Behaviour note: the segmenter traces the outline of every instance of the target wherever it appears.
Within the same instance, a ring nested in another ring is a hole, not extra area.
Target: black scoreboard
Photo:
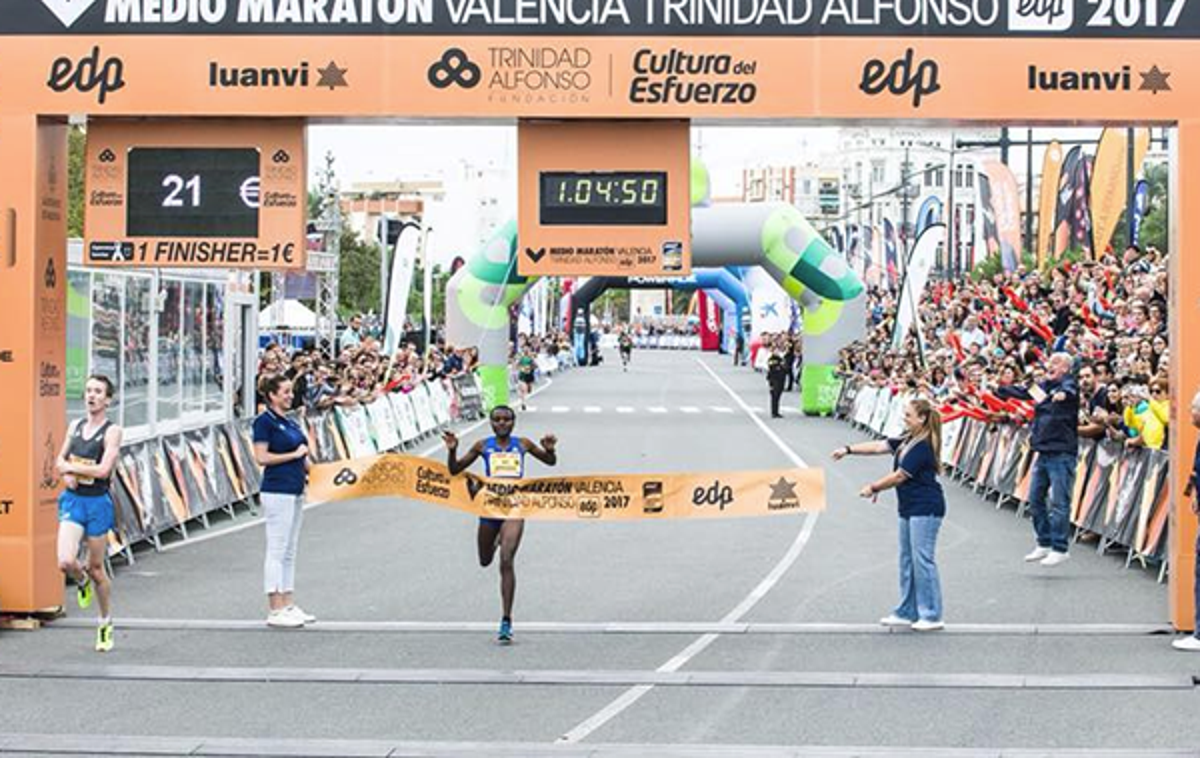
[[[162,237],[253,238],[259,235],[259,210],[261,206],[260,155],[256,148],[136,148],[128,150],[128,201],[126,205],[126,234],[135,237]]]

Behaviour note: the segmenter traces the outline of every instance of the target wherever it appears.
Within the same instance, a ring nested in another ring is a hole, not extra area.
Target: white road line
[[[625,406],[616,406],[616,412],[620,414],[629,414],[633,413],[635,409],[633,407]]]
[[[725,406],[710,406],[713,411],[718,413],[727,414],[733,413],[733,409],[729,407]]]
[[[686,414],[697,414],[701,412],[700,408],[693,406],[680,406],[680,411]]]
[[[585,406],[582,411],[586,414],[597,414],[602,412],[601,407],[595,406]]]
[[[721,619],[721,623],[735,623],[750,611],[778,582],[797,560],[810,538],[818,518],[818,512],[808,512],[797,536],[785,554],[755,588],[727,614]],[[557,743],[577,743],[630,707],[653,689],[653,685],[638,685],[629,689],[599,711],[561,736]],[[765,424],[741,398],[702,361],[697,358],[696,362],[729,394],[734,401],[796,468],[808,468],[807,464],[771,429]],[[709,633],[701,636],[656,670],[660,672],[675,672],[719,638],[719,634]]]
[[[550,410],[553,413],[559,414],[563,413],[567,413],[571,410],[569,406],[552,406]]]
[[[648,412],[655,414],[664,414],[668,412],[667,407],[657,406],[652,406],[648,408]]]
[[[224,536],[240,532],[255,527],[264,523],[264,518],[260,517],[250,521],[225,529],[188,538],[175,543],[164,545],[159,552],[166,552],[201,543]],[[471,432],[487,423],[486,417],[456,432],[460,436]],[[428,457],[444,447],[440,440],[417,455],[421,457]],[[548,377],[545,383],[530,393],[529,397],[533,397],[542,391],[549,388],[554,382]],[[322,502],[304,505],[303,511],[308,511],[326,504]]]

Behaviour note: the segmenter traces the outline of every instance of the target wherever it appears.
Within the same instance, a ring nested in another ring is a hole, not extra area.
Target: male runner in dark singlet
[[[619,346],[623,371],[627,371],[633,348],[633,340],[627,331],[623,331],[619,338]]]
[[[111,615],[111,584],[104,567],[107,534],[114,526],[114,505],[109,493],[110,476],[120,450],[123,429],[108,420],[105,415],[114,394],[113,383],[105,376],[93,375],[86,381],[84,396],[88,416],[69,428],[56,463],[66,488],[59,498],[59,526],[57,552],[60,569],[75,580],[79,608],[90,607],[94,594],[99,595],[99,622],[95,647],[97,652],[107,652],[113,649],[113,627]],[[87,538],[88,556],[86,570],[77,558],[81,541]]]
[[[479,458],[483,457],[486,476],[518,479],[524,476],[524,455],[529,454],[548,466],[556,466],[556,438],[552,433],[542,437],[541,446],[526,438],[512,436],[516,413],[508,406],[501,405],[491,409],[490,420],[494,436],[476,442],[462,459],[457,458],[458,438],[451,432],[444,432],[443,437],[448,453],[448,466],[451,474],[456,475],[464,471]],[[480,564],[484,567],[490,566],[498,546],[500,550],[501,589],[503,613],[497,640],[502,644],[511,643],[513,636],[511,617],[516,585],[514,562],[523,534],[524,520],[481,518],[478,525],[477,544]]]

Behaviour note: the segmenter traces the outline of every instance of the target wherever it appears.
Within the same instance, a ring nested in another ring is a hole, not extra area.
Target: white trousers
[[[289,593],[294,591],[295,562],[299,535],[303,517],[304,495],[263,492],[260,496],[265,518],[266,534],[266,556],[264,566],[264,592],[268,594],[277,593]]]

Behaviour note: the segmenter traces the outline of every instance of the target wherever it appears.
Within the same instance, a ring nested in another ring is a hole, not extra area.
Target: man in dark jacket
[[[779,409],[780,398],[783,392],[788,370],[786,364],[782,346],[776,343],[768,358],[767,369],[767,379],[770,390],[771,418],[782,418]]]
[[[1046,380],[1028,389],[1012,385],[998,388],[996,393],[999,397],[1031,400],[1035,402],[1035,411],[1031,431],[1031,447],[1037,454],[1030,487],[1030,509],[1037,540],[1036,548],[1024,557],[1025,562],[1038,562],[1043,566],[1056,566],[1068,560],[1069,512],[1077,466],[1079,394],[1075,378],[1071,375],[1072,357],[1065,353],[1055,353],[1049,358]]]

